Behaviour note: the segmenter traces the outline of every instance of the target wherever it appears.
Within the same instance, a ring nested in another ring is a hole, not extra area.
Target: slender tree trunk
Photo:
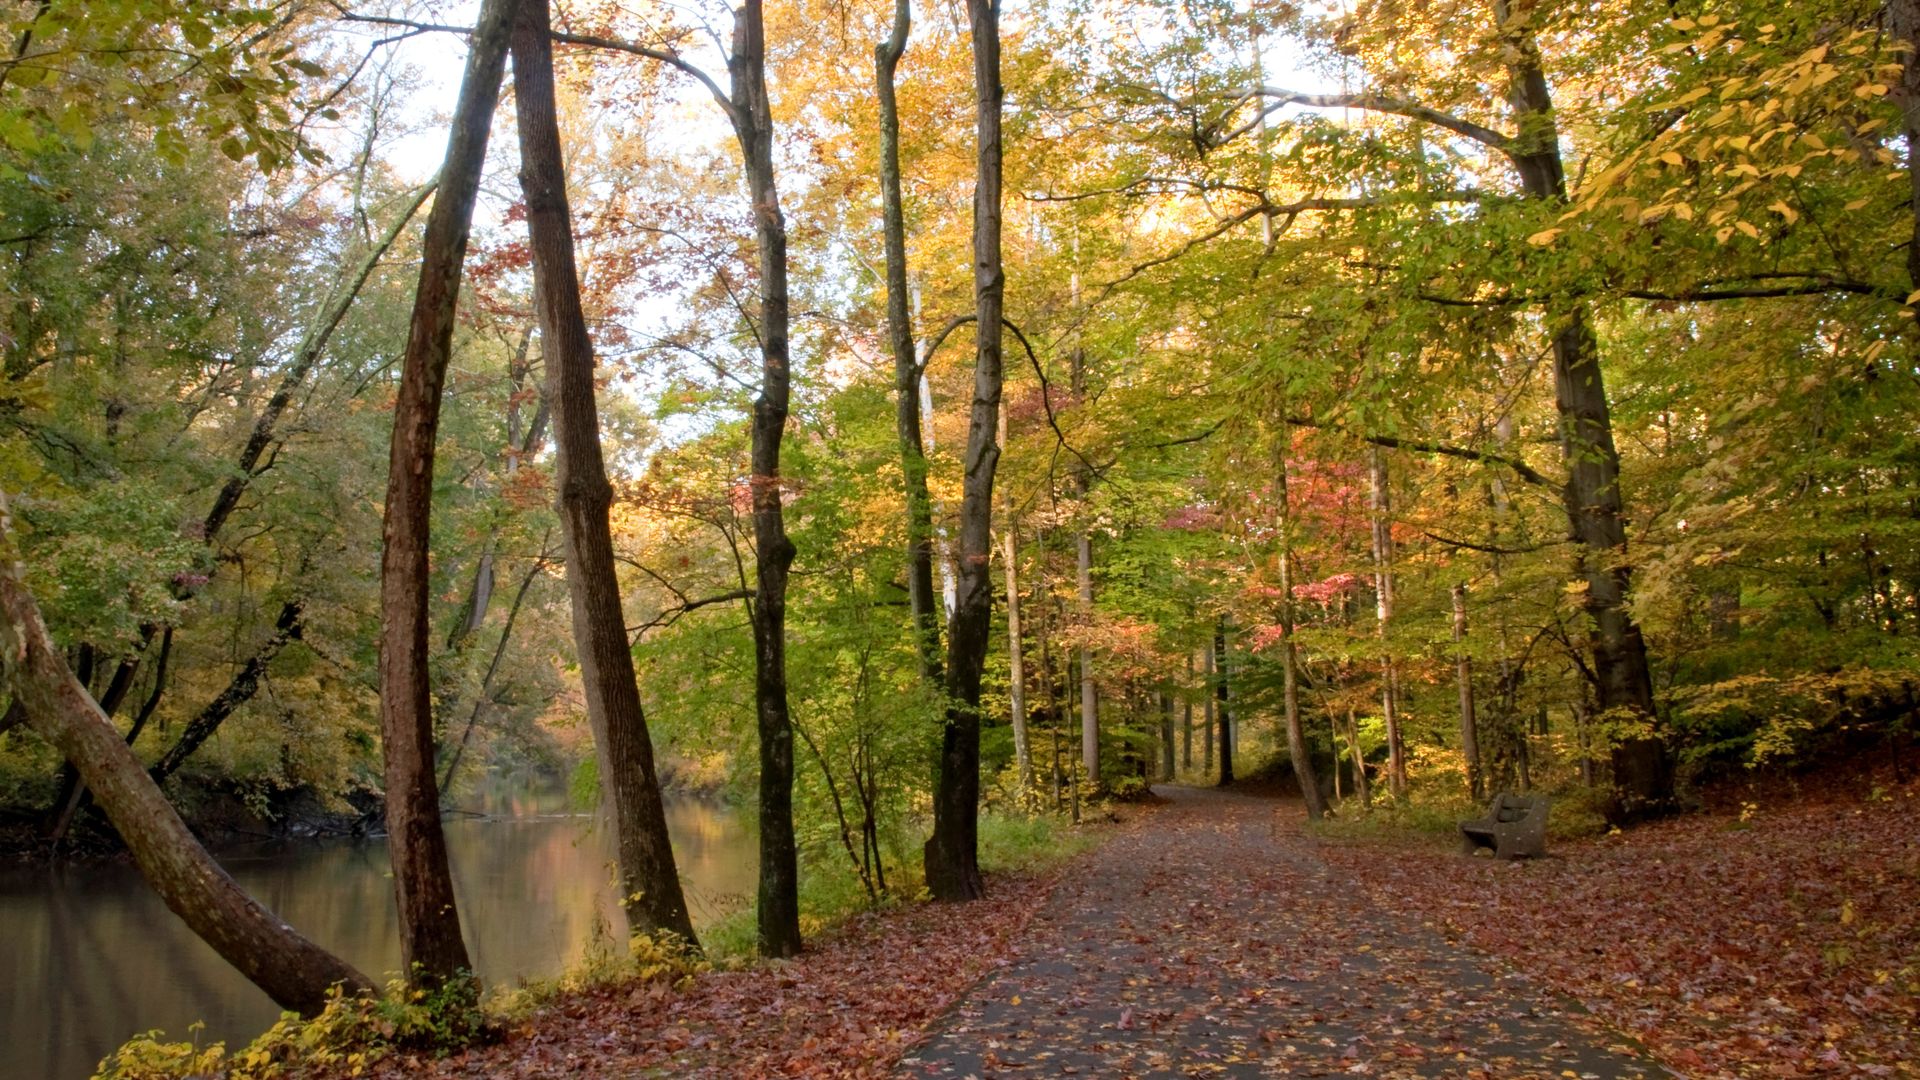
[[[754,217],[760,276],[759,332],[762,363],[761,388],[753,404],[751,428],[751,477],[756,577],[752,611],[755,646],[755,692],[759,748],[759,843],[758,944],[763,956],[792,956],[801,950],[797,888],[797,848],[792,821],[793,737],[786,681],[785,626],[787,582],[796,551],[785,530],[780,456],[790,397],[790,313],[787,277],[787,234],[774,173],[772,117],[765,75],[766,43],[762,0],[745,0],[737,10],[728,67],[731,79],[729,115],[741,150]]]
[[[1009,694],[1018,783],[1023,800],[1034,786],[1026,701],[1020,598],[1018,580],[1018,519],[1009,507],[1002,537],[1002,552],[1006,579],[1009,650]]]
[[[1361,800],[1364,808],[1370,809],[1372,794],[1371,786],[1366,773],[1364,756],[1362,752],[1354,709],[1348,708],[1346,716],[1345,734],[1353,764],[1353,776],[1355,789]]]
[[[1289,756],[1311,820],[1320,820],[1326,814],[1326,805],[1318,786],[1317,777],[1305,736],[1299,703],[1298,666],[1292,560],[1292,529],[1288,467],[1285,455],[1286,442],[1283,435],[1281,452],[1275,475],[1276,503],[1279,531],[1279,572],[1281,588],[1281,611],[1284,719]]]
[[[1215,743],[1214,728],[1215,723],[1214,686],[1216,679],[1213,650],[1210,643],[1201,649],[1203,660],[1203,692],[1202,751],[1203,755],[1202,768],[1203,777],[1212,776],[1214,771],[1213,748]]]
[[[1161,712],[1161,757],[1160,780],[1165,781],[1172,781],[1176,774],[1175,710],[1172,695],[1163,690],[1158,695]]]
[[[1920,12],[1920,0],[1886,0],[1885,15],[1887,32],[1895,41],[1906,43],[1899,82],[1892,96],[1902,110],[1909,176],[1909,212],[1912,219],[1906,256],[1910,288],[1920,288],[1920,50]]]
[[[530,588],[546,566],[545,556],[535,560],[522,578],[508,610],[506,619],[482,679],[466,724],[441,776],[439,786],[443,793],[451,793],[461,761],[486,707],[492,703],[492,689],[494,681],[511,640],[518,617]]]
[[[907,529],[907,577],[908,593],[922,675],[928,686],[938,686],[942,680],[938,605],[934,590],[934,532],[923,441],[920,401],[921,366],[916,355],[910,307],[899,142],[899,118],[894,76],[911,32],[910,0],[896,0],[894,22],[888,40],[876,46],[875,58],[881,134],[880,161],[887,298],[886,309],[889,343],[894,357],[897,435],[901,454]]]
[[[1456,645],[1456,674],[1460,719],[1461,745],[1468,777],[1471,798],[1477,802],[1485,797],[1484,776],[1480,756],[1472,679],[1471,660],[1464,647],[1468,626],[1464,585],[1455,584],[1451,591],[1453,619],[1452,638]]]
[[[1372,551],[1375,573],[1376,612],[1382,648],[1381,655],[1382,670],[1381,697],[1389,756],[1388,765],[1389,787],[1395,799],[1405,798],[1407,784],[1404,745],[1398,713],[1399,691],[1396,666],[1388,639],[1394,608],[1393,550],[1387,465],[1382,447],[1369,448]]]
[[[631,933],[671,933],[690,945],[696,941],[677,874],[624,619],[609,522],[613,490],[605,472],[595,394],[593,349],[581,301],[554,88],[548,0],[520,0],[512,43],[514,85],[520,143],[521,173],[534,275],[535,299],[557,446],[556,510],[561,520],[574,635],[588,715],[598,752],[601,795],[614,827],[621,899]]]
[[[1183,692],[1183,715],[1181,735],[1181,768],[1192,769],[1193,704],[1189,694],[1195,671],[1192,652],[1188,652],[1186,658],[1186,676],[1187,692]]]
[[[185,726],[179,738],[148,771],[156,783],[163,782],[183,765],[224,723],[239,708],[254,697],[268,667],[287,644],[301,636],[305,599],[297,596],[284,603],[272,633],[241,666],[224,689]]]
[[[1002,382],[1002,337],[1004,277],[1001,259],[1002,100],[997,0],[967,0],[977,99],[977,154],[973,217],[976,355],[974,389],[964,470],[956,602],[949,629],[947,683],[949,699],[934,797],[934,828],[924,853],[928,891],[939,900],[968,900],[982,895],[977,849],[979,770],[980,685],[991,622],[990,534],[993,486],[999,453],[996,437]]]
[[[1226,621],[1223,615],[1217,623],[1213,647],[1218,678],[1216,682],[1219,760],[1219,786],[1228,786],[1234,782],[1232,723],[1226,631]]]
[[[372,992],[372,983],[361,973],[305,938],[246,894],[199,844],[159,788],[143,770],[126,742],[66,665],[24,583],[24,569],[13,552],[8,508],[0,495],[0,664],[0,673],[30,727],[74,764],[128,848],[141,872],[170,909],[217,952],[282,1007],[308,1015],[319,1013],[336,986],[350,993]]]
[[[1625,605],[1630,586],[1619,462],[1589,308],[1582,300],[1555,314],[1558,322],[1553,338],[1556,402],[1561,419],[1563,454],[1569,474],[1563,494],[1572,538],[1579,546],[1600,710],[1651,725],[1654,719],[1651,675],[1644,638]],[[1529,198],[1558,203],[1565,200],[1564,168],[1550,94],[1534,34],[1525,14],[1515,15],[1508,0],[1492,0],[1504,40],[1510,78],[1509,97],[1519,130],[1510,153]],[[1664,742],[1654,735],[1621,738],[1612,748],[1613,788],[1607,815],[1615,825],[1669,812],[1674,808],[1672,768]]]
[[[402,960],[408,979],[418,985],[435,985],[464,976],[471,967],[460,926],[441,822],[434,763],[428,631],[430,521],[436,437],[467,242],[512,25],[515,0],[484,0],[473,34],[439,182],[422,247],[422,263],[394,412],[381,567],[380,707],[384,740],[387,823],[401,931]]]
[[[1086,639],[1091,630],[1093,615],[1093,594],[1091,574],[1092,557],[1090,536],[1083,531],[1076,538],[1077,591],[1081,623],[1082,643],[1078,651],[1080,671],[1080,693],[1081,753],[1087,777],[1097,791],[1102,787],[1100,760],[1100,743],[1098,709],[1098,688],[1092,661],[1092,651]]]

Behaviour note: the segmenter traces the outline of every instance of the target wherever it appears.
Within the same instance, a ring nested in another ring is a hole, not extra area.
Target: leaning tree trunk
[[[401,932],[402,960],[408,978],[417,985],[445,983],[471,970],[460,926],[442,826],[434,763],[428,632],[430,522],[436,436],[466,248],[513,20],[514,0],[484,0],[473,35],[436,195],[422,247],[422,262],[394,413],[381,568],[380,708],[384,741],[387,824]]]
[[[979,777],[980,685],[990,631],[992,595],[990,558],[992,493],[999,452],[996,436],[1002,384],[1002,337],[1004,276],[1001,259],[1001,207],[1002,167],[1000,50],[997,0],[967,0],[977,99],[976,188],[973,201],[976,362],[959,529],[960,551],[955,604],[948,635],[947,689],[950,701],[945,717],[934,801],[934,827],[924,853],[927,886],[937,900],[968,900],[983,894],[977,852]]]
[[[373,992],[371,980],[304,937],[246,894],[204,850],[95,701],[68,668],[24,582],[24,569],[13,552],[8,507],[0,494],[0,675],[30,728],[58,749],[74,767],[124,841],[141,873],[171,910],[226,960],[282,1007],[310,1016],[324,1008],[335,986],[349,993]]]
[[[612,491],[604,466],[595,396],[593,348],[581,303],[562,150],[556,112],[548,0],[521,0],[511,47],[523,187],[534,275],[534,286],[557,449],[556,484],[574,632],[589,720],[598,752],[601,795],[614,826],[621,900],[631,932],[671,934],[692,945],[695,936],[676,869],[624,618],[609,523]]]
[[[1558,323],[1553,339],[1556,403],[1560,414],[1563,454],[1569,472],[1563,496],[1585,583],[1597,693],[1601,709],[1613,717],[1647,728],[1650,733],[1622,738],[1612,746],[1613,789],[1606,817],[1618,825],[1673,810],[1673,772],[1664,742],[1650,732],[1654,718],[1651,673],[1643,635],[1624,604],[1630,587],[1619,463],[1590,313],[1584,301],[1575,300],[1553,315]],[[1551,99],[1537,44],[1524,15],[1516,17],[1507,0],[1492,0],[1508,56],[1509,96],[1519,129],[1510,151],[1528,198],[1556,203],[1566,199],[1564,168]]]
[[[762,955],[780,957],[797,954],[801,947],[797,890],[797,849],[792,819],[793,735],[786,682],[785,616],[788,576],[796,551],[784,528],[780,457],[790,398],[790,321],[787,279],[787,236],[774,175],[771,109],[765,79],[766,44],[762,0],[747,0],[735,11],[735,29],[728,64],[731,80],[731,118],[742,154],[754,219],[759,260],[762,385],[752,409],[750,490],[755,541],[756,586],[752,609],[755,650],[755,692],[760,756],[759,817],[758,947]]]
[[[907,531],[907,580],[911,615],[923,680],[930,688],[942,682],[938,604],[934,592],[934,533],[922,431],[919,390],[922,371],[916,356],[910,311],[899,144],[899,124],[895,74],[911,30],[910,0],[896,0],[895,18],[889,39],[875,47],[876,83],[881,126],[880,162],[889,342],[895,363],[897,435],[902,464]]]

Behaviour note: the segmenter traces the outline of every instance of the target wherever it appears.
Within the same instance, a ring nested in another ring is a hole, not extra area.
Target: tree
[[[252,899],[206,853],[60,654],[26,585],[24,569],[14,548],[10,505],[0,493],[0,671],[28,726],[59,749],[73,764],[127,844],[140,871],[171,910],[221,955],[281,1006],[310,1016],[322,1011],[335,992],[370,993],[374,986],[364,975],[299,934]]]
[[[588,711],[598,753],[602,799],[611,812],[618,848],[620,898],[632,933],[671,934],[692,947],[698,944],[678,877],[624,619],[609,522],[612,492],[601,451],[592,344],[581,301],[556,106],[548,0],[519,0],[511,47],[522,166],[521,174],[535,277],[534,283],[557,447],[556,483],[576,641]]]
[[[442,828],[434,761],[429,653],[428,558],[436,436],[469,232],[513,22],[515,0],[485,0],[473,33],[435,201],[429,216],[392,434],[381,569],[381,714],[384,739],[387,820],[401,928],[402,954],[409,980],[433,986],[466,977],[471,968],[460,927]]]
[[[976,176],[973,202],[976,359],[959,526],[960,544],[955,608],[950,621],[947,666],[948,704],[934,792],[934,828],[925,848],[926,879],[932,896],[944,900],[969,900],[982,895],[977,849],[979,775],[980,685],[991,626],[992,588],[990,564],[992,493],[999,452],[997,430],[1002,384],[1002,331],[1005,277],[1001,261],[1002,101],[997,0],[967,0],[976,96]]]

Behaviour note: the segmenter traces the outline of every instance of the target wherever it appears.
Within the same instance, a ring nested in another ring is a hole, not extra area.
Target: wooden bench
[[[1547,796],[1524,796],[1503,792],[1495,797],[1485,818],[1459,823],[1462,855],[1472,855],[1481,847],[1492,849],[1496,858],[1509,859],[1520,856],[1539,857],[1545,854],[1546,826],[1550,801]]]

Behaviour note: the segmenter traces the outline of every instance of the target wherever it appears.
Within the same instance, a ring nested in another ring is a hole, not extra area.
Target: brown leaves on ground
[[[1531,863],[1504,863],[1380,845],[1327,845],[1322,854],[1343,872],[1365,883],[1378,902],[1440,922],[1474,946],[1499,954],[1528,976],[1576,997],[1612,1024],[1641,1038],[1665,1063],[1690,1077],[1920,1076],[1920,798],[1910,791],[1877,802],[1796,806],[1767,812],[1694,816],[1553,849],[1551,858]]]
[[[1052,887],[1052,876],[993,876],[986,900],[968,904],[923,904],[857,916],[795,960],[699,975],[683,992],[652,983],[567,996],[519,1023],[503,1042],[438,1061],[401,1056],[382,1063],[373,1076],[414,1078],[743,1077],[869,1078],[884,1076],[926,1025],[1008,956]]]

